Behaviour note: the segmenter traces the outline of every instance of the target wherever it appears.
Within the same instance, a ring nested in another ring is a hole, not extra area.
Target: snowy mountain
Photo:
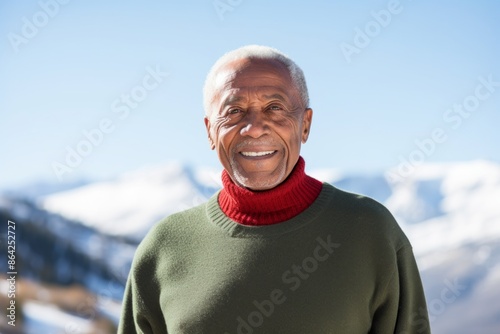
[[[41,206],[46,210],[83,223],[100,231],[111,235],[124,236],[137,240],[141,240],[152,224],[169,214],[191,207],[204,201],[220,187],[218,172],[207,170],[194,170],[175,162],[163,166],[147,168],[125,174],[114,180],[92,184],[47,196],[40,201]]]
[[[83,186],[91,182],[90,180],[82,179],[74,180],[62,183],[56,183],[48,181],[43,181],[29,182],[14,188],[10,188],[8,187],[0,190],[2,195],[15,198],[20,198],[32,200],[58,192],[68,191],[68,190]]]
[[[414,243],[414,247],[419,254],[454,248],[468,243],[495,240],[500,238],[500,166],[486,161],[476,161],[459,164],[429,165],[417,170],[414,174],[402,181],[392,184],[392,195],[384,202],[403,226]]]
[[[372,175],[353,175],[330,169],[307,171],[311,175],[345,190],[369,196],[386,205],[394,215],[413,244],[425,288],[434,333],[469,333],[500,334],[500,165],[484,160],[449,164],[425,164],[403,178],[394,178],[394,170]],[[220,171],[192,167],[173,162],[160,166],[150,167],[125,174],[113,180],[92,183],[37,198],[34,208],[17,209],[17,214],[36,211],[48,215],[45,226],[60,238],[70,235],[79,237],[66,237],[77,253],[96,260],[100,268],[111,268],[110,274],[121,277],[118,292],[123,288],[124,271],[128,268],[135,246],[156,221],[167,215],[204,202],[220,188]],[[104,286],[108,274],[100,273],[86,285],[92,290]],[[49,224],[60,219],[67,222],[54,230],[54,224]]]

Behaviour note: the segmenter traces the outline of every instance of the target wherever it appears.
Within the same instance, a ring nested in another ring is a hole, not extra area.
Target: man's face
[[[303,105],[299,93],[285,67],[279,62],[272,60],[255,60],[243,59],[225,65],[216,75],[216,88],[209,115],[205,120],[211,148],[216,150],[220,161],[235,183],[255,191],[273,188],[285,180],[292,170],[299,157],[301,143],[305,143],[308,137],[312,118],[312,110]]]

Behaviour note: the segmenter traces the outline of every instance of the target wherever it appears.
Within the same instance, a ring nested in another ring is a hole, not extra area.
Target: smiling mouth
[[[273,151],[261,151],[257,152],[251,151],[246,151],[238,152],[242,155],[246,157],[262,157],[269,156],[278,151],[275,150],[271,150]]]

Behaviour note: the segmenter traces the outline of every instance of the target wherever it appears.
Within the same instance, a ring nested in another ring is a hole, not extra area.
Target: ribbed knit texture
[[[305,162],[303,158],[299,157],[298,161],[290,174],[284,182],[272,189],[264,191],[252,191],[237,185],[232,181],[227,171],[223,171],[222,176],[223,188],[220,193],[218,198],[219,204],[222,210],[228,217],[237,222],[246,225],[269,225],[285,221],[294,217],[306,209],[315,201],[322,189],[322,182],[319,181],[305,174]]]

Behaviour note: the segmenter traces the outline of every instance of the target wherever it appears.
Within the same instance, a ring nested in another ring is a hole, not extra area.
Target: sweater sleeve
[[[154,279],[154,271],[156,264],[151,259],[151,251],[140,246],[136,253],[128,279],[124,295],[120,320],[118,330],[118,334],[167,334],[166,324],[159,304],[159,296],[160,294],[157,282]]]
[[[400,334],[431,334],[425,298],[421,281],[411,246],[407,244],[397,252],[397,266],[387,287],[381,303],[375,312],[370,333],[375,334],[385,334],[389,333]]]

